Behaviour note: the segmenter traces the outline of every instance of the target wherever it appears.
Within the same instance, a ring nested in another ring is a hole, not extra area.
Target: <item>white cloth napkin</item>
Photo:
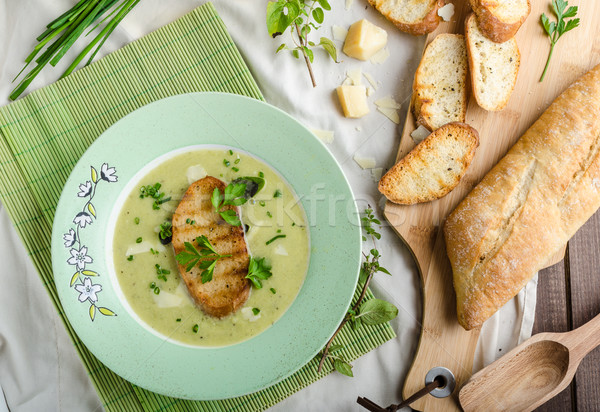
[[[355,155],[375,158],[378,167],[388,168],[394,163],[402,126],[395,124],[374,109],[373,100],[390,95],[402,103],[401,120],[407,111],[413,75],[421,55],[424,37],[415,37],[402,33],[361,0],[356,0],[350,9],[346,10],[344,0],[331,0],[332,12],[327,12],[321,33],[331,38],[331,24],[347,27],[356,20],[366,18],[388,31],[389,59],[380,65],[355,60],[340,53],[341,63],[336,64],[323,53],[316,51],[314,69],[318,87],[312,88],[303,62],[295,59],[287,52],[274,53],[280,42],[269,37],[265,27],[265,2],[246,0],[215,0],[215,5],[268,102],[284,110],[309,127],[335,131],[335,141],[327,146],[342,167],[352,187],[360,209],[371,203],[381,217],[381,199],[370,171],[361,169],[353,159]],[[101,405],[74,348],[4,210],[0,207],[0,328],[0,379],[11,411],[66,410],[101,410]],[[273,411],[362,410],[355,402],[357,394],[366,396],[384,405],[400,402],[402,384],[416,350],[420,327],[420,280],[409,252],[391,228],[384,226],[378,247],[383,256],[381,262],[394,276],[378,274],[372,287],[376,296],[389,300],[399,308],[399,315],[392,323],[398,337],[354,362],[354,379],[334,373],[273,407]],[[34,39],[48,22],[75,3],[70,0],[45,1],[41,0],[0,0],[0,104],[8,104],[7,97],[13,86],[10,82],[21,68],[21,63],[34,45]],[[535,311],[535,279],[512,301],[484,325],[475,359],[475,370],[489,363],[530,335]],[[194,0],[161,1],[145,0],[125,19],[106,43],[100,55],[104,55],[168,23],[202,3]],[[345,78],[348,69],[360,68],[374,77],[380,86],[369,99],[372,113],[359,120],[344,119],[334,90]],[[70,54],[53,70],[45,69],[32,84],[35,89],[57,79],[74,54]],[[80,50],[83,43],[77,43],[75,49]]]

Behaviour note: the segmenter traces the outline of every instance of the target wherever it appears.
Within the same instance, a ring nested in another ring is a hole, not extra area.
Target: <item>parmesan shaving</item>
[[[371,170],[371,174],[374,181],[377,182],[381,179],[383,171],[383,168],[379,167],[380,168],[372,168]]]
[[[453,3],[449,3],[444,6],[438,9],[438,13],[437,11],[438,16],[442,17],[443,20],[447,22],[451,20],[451,18],[454,14],[455,10],[455,7]]]
[[[334,40],[343,42],[345,39],[347,35],[348,31],[346,28],[340,26],[334,25],[332,27],[332,35]]]
[[[417,144],[424,140],[431,133],[428,129],[421,125],[419,125],[419,127],[412,132],[411,136],[414,142]]]
[[[275,254],[283,256],[288,256],[288,253],[284,246],[280,244],[278,244],[275,249],[274,252]]]
[[[252,308],[248,307],[241,308],[241,312],[244,318],[250,322],[254,322],[261,318],[261,314],[260,312],[256,315],[253,314]]]
[[[352,81],[352,85],[362,85],[361,79],[362,75],[361,69],[359,68],[355,68],[357,69],[351,69],[347,71],[347,75],[350,80]]]
[[[350,10],[351,9],[353,4],[353,0],[346,0],[345,3],[345,8],[346,10]]]
[[[189,166],[186,172],[186,176],[188,181],[188,184],[191,184],[207,176],[207,173],[204,168],[200,165]]]
[[[386,96],[374,102],[377,107],[393,109],[400,109],[401,105],[390,96]]]
[[[185,290],[182,283],[180,283],[174,293],[167,292],[163,289],[161,289],[159,294],[152,294],[155,304],[160,308],[167,308],[181,306],[184,301],[186,297],[186,288]]]
[[[347,78],[342,82],[342,85],[353,85],[353,81],[349,77],[345,77]]]
[[[375,167],[376,166],[376,162],[374,158],[370,157],[362,157],[358,155],[354,155],[353,160],[363,169],[371,169]]]
[[[333,142],[334,140],[334,131],[317,129],[310,129],[312,133],[316,135],[323,143],[329,144]]]
[[[370,96],[375,93],[375,89],[373,87],[369,87],[366,92],[367,96]]]
[[[370,62],[374,64],[381,64],[385,62],[388,58],[390,55],[389,51],[386,47],[377,52],[377,53],[370,58]]]
[[[125,254],[126,257],[133,255],[150,252],[151,248],[157,251],[162,252],[166,250],[164,246],[159,243],[155,244],[149,241],[144,241],[140,243],[131,244],[128,248]]]
[[[400,122],[399,115],[396,109],[393,109],[381,107],[377,107],[378,112],[379,111],[393,122],[397,124],[401,123]]]
[[[378,85],[376,81],[371,74],[364,72],[363,71],[363,75],[375,90],[379,89],[378,88]]]

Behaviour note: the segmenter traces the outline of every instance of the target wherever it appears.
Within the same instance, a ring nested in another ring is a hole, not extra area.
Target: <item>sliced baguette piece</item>
[[[421,35],[429,33],[435,30],[441,21],[441,17],[437,14],[437,10],[445,4],[445,0],[368,0],[371,5],[375,7],[378,11],[394,24],[402,31],[414,35]]]
[[[443,197],[456,187],[463,176],[472,160],[479,142],[477,130],[466,124],[457,122],[447,124],[434,131],[385,174],[380,180],[378,189],[390,201],[400,204],[412,204],[430,201]]]
[[[466,86],[468,66],[465,40],[463,35],[455,34],[439,34],[426,48],[416,72],[413,85],[412,106],[418,124],[422,125],[432,131],[450,122],[465,122],[467,99],[467,90]]]
[[[502,43],[514,37],[518,30],[529,14],[531,10],[530,0],[469,0],[472,8],[476,15],[482,32],[486,37],[495,42]]]
[[[466,40],[470,75],[473,94],[479,106],[487,111],[498,111],[505,108],[514,89],[517,79],[520,63],[520,52],[515,38],[510,39],[503,43],[495,43],[484,36],[480,29],[475,15],[471,14],[466,20],[465,25]]]

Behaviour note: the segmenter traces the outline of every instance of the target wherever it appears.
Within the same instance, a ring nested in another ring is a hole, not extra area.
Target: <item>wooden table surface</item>
[[[583,226],[569,242],[564,260],[557,264],[541,271],[538,279],[536,317],[532,333],[547,332],[565,332],[578,327],[590,320],[600,312],[600,212],[598,212]],[[536,411],[600,411],[600,348],[595,348],[581,363],[573,381],[564,391],[538,409]]]

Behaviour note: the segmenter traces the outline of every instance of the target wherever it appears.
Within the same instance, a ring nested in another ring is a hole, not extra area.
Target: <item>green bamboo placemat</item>
[[[231,411],[264,410],[333,371],[329,362],[321,374],[316,373],[317,359],[312,360],[292,376],[271,387],[253,394],[228,400],[207,402],[182,400],[159,395],[135,386],[114,374],[94,357],[80,341],[63,313],[53,280],[50,249],[52,224],[57,203],[63,186],[77,161],[91,143],[105,130],[119,119],[143,105],[176,94],[203,91],[229,92],[264,100],[257,86],[213,5],[209,2],[170,24],[49,86],[36,91],[24,98],[0,109],[0,199],[10,216],[49,294],[69,333],[105,408],[110,411],[136,410],[145,411],[173,410],[182,411]],[[389,324],[372,327],[364,327],[357,331],[346,328],[339,334],[336,343],[344,343],[347,348],[343,354],[348,360],[353,360],[373,349],[395,336]]]

